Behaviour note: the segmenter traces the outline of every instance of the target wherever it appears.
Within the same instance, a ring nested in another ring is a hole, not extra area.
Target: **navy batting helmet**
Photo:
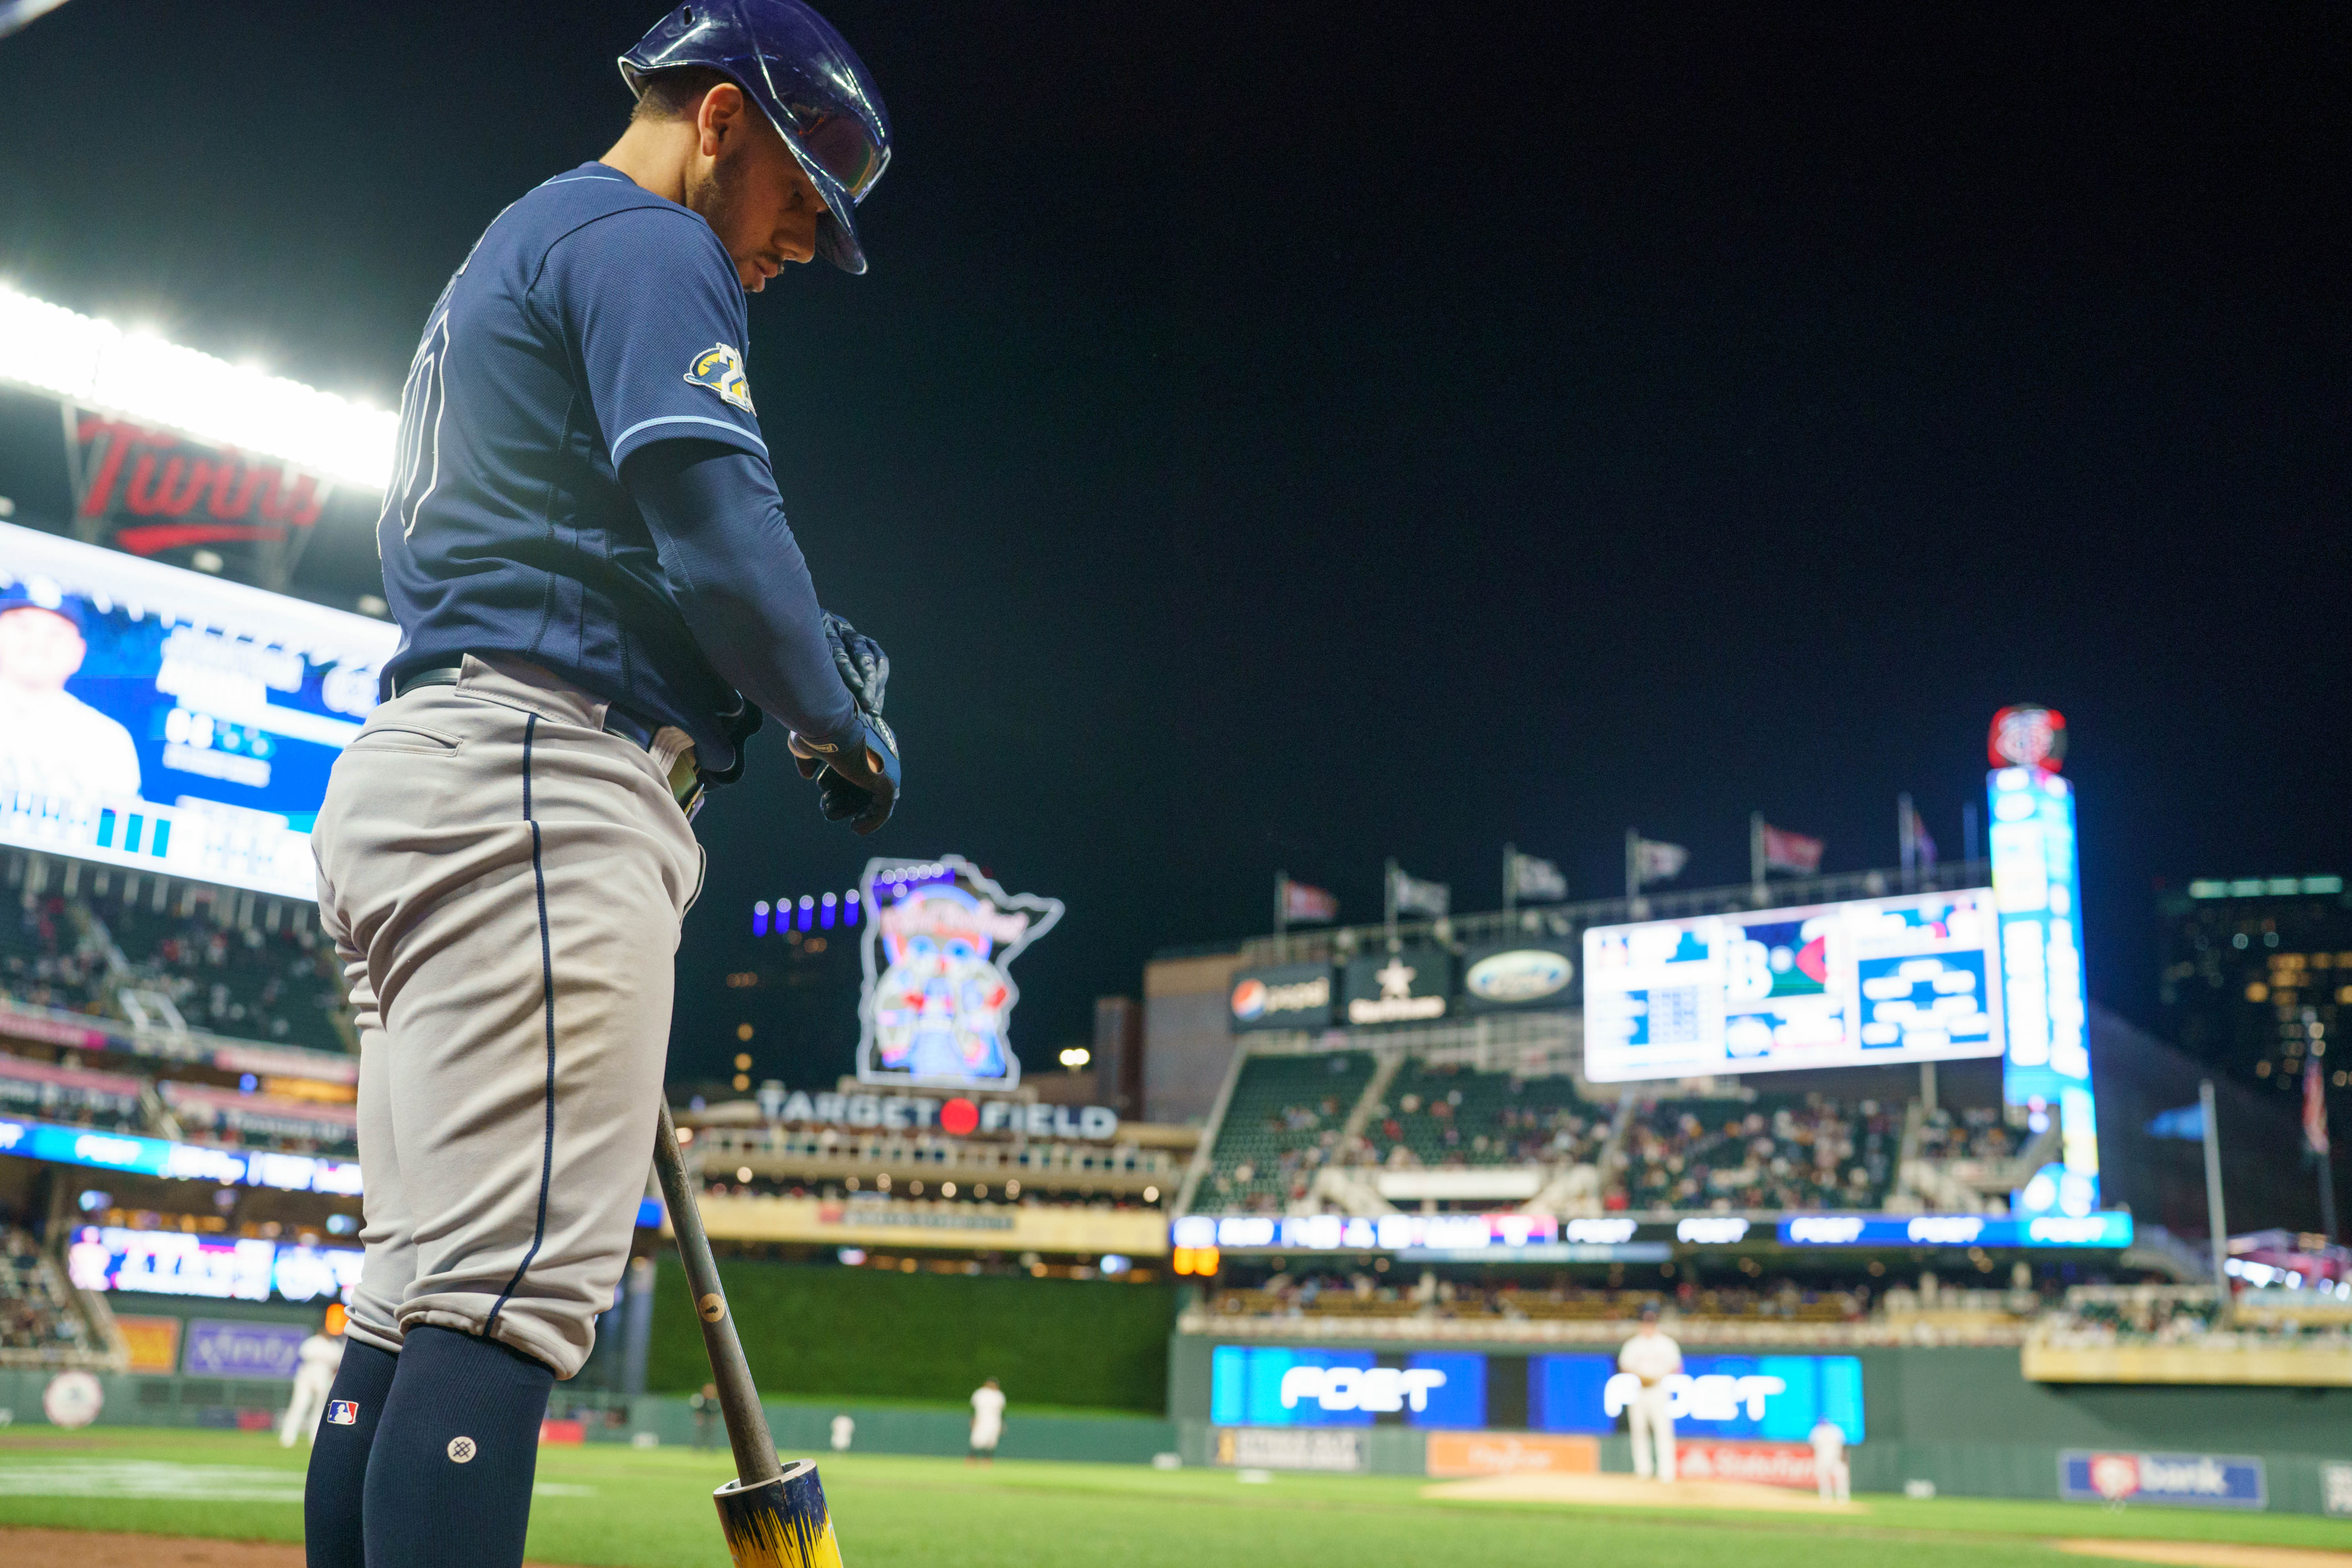
[[[878,180],[890,158],[890,128],[878,90],[857,56],[829,23],[799,0],[692,0],[667,12],[618,63],[633,92],[642,96],[645,77],[664,69],[694,65],[717,69],[730,77],[758,103],[827,204],[815,237],[817,253],[854,275],[867,268],[855,228],[855,207]]]

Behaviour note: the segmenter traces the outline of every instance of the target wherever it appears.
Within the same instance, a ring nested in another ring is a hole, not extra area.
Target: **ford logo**
[[[1573,974],[1573,966],[1565,954],[1540,949],[1507,951],[1490,955],[1471,965],[1464,980],[1467,992],[1484,1001],[1498,1004],[1518,1004],[1535,1001],[1559,993],[1568,985]]]

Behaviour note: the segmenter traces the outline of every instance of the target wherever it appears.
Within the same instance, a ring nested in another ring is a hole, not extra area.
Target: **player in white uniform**
[[[853,1417],[844,1412],[833,1417],[830,1426],[830,1444],[835,1452],[846,1452],[852,1447],[856,1424]]]
[[[293,1384],[291,1398],[280,1426],[279,1439],[282,1447],[292,1447],[298,1439],[313,1443],[325,1405],[341,1361],[345,1343],[340,1333],[322,1331],[307,1337],[298,1350],[299,1366]]]
[[[47,582],[37,580],[0,592],[0,788],[62,797],[100,794],[137,795],[142,783],[139,755],[124,725],[65,690],[65,683],[80,669],[88,653],[79,604]]]
[[[1818,1493],[1822,1501],[1844,1502],[1850,1500],[1850,1467],[1844,1456],[1845,1439],[1843,1429],[1826,1415],[1822,1415],[1809,1434],[1814,1458]]]
[[[1007,1400],[996,1379],[991,1377],[970,1397],[974,1415],[971,1428],[968,1463],[992,1463],[1003,1433],[1003,1416]]]
[[[1638,1476],[1672,1483],[1677,1475],[1669,1381],[1683,1371],[1683,1360],[1677,1342],[1659,1331],[1657,1308],[1648,1305],[1642,1310],[1640,1331],[1622,1346],[1618,1360],[1620,1370],[1636,1378],[1641,1385],[1628,1405],[1634,1468]]]

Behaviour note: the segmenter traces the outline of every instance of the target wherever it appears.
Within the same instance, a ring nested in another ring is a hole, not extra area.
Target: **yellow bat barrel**
[[[748,1487],[737,1479],[715,1490],[714,1500],[732,1561],[739,1568],[843,1568],[842,1559],[814,1461],[803,1458],[788,1465],[779,1478]]]

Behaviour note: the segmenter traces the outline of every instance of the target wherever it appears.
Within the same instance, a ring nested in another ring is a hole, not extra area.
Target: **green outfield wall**
[[[722,1279],[752,1373],[764,1394],[946,1402],[960,1406],[983,1378],[995,1376],[1013,1404],[1161,1415],[1169,1384],[1166,1362],[1177,1303],[1172,1285],[956,1275],[733,1260],[721,1263]],[[655,1393],[689,1392],[709,1380],[700,1331],[680,1268],[667,1256],[659,1262],[646,1384]]]

